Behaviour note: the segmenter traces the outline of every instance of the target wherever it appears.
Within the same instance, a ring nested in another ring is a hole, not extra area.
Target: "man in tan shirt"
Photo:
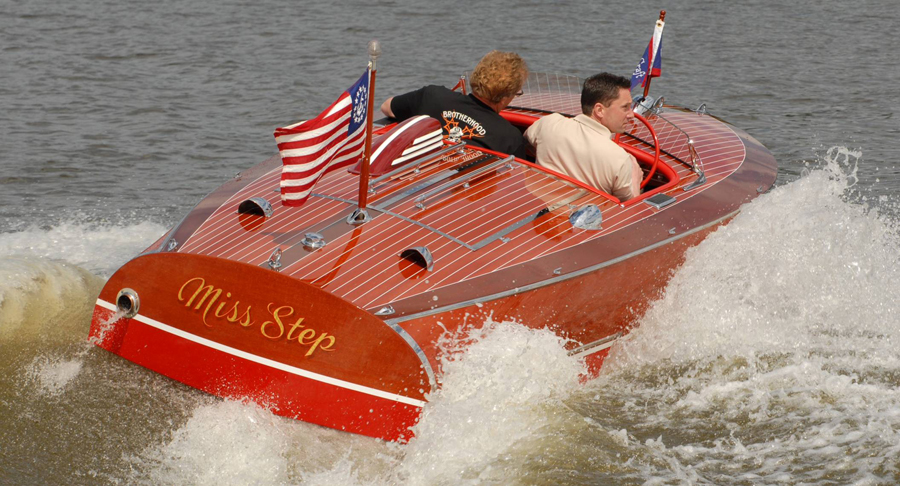
[[[585,80],[581,96],[582,113],[571,119],[558,114],[544,116],[525,131],[525,138],[536,150],[537,163],[615,196],[624,201],[640,194],[641,170],[636,160],[612,140],[613,133],[622,133],[633,118],[632,101],[630,94],[630,79],[602,72]]]

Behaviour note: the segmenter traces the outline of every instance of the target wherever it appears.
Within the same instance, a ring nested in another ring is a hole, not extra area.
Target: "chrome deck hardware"
[[[655,195],[644,200],[643,202],[648,205],[658,210],[664,207],[674,203],[678,200],[677,199],[667,194],[659,193]]]
[[[327,243],[323,235],[314,232],[310,232],[305,234],[301,242],[304,248],[310,251],[314,251],[325,247]]]
[[[603,229],[601,227],[603,218],[601,210],[595,204],[588,204],[571,213],[569,217],[569,221],[572,226],[580,229],[595,230]]]
[[[413,247],[403,251],[399,256],[420,265],[428,271],[432,271],[434,263],[432,255],[427,247]]]
[[[374,315],[379,316],[393,315],[395,312],[394,308],[390,305],[386,305],[386,306],[381,307],[378,311],[374,312]]]
[[[688,141],[688,147],[691,157],[693,165],[692,170],[698,175],[698,179],[683,188],[684,191],[689,191],[706,183],[707,180],[703,168],[702,160],[696,150],[694,146],[693,140],[689,138]]]
[[[639,95],[633,98],[633,111],[642,116],[647,114],[658,115],[664,104],[664,97],[662,96],[655,99],[650,96],[644,97]]]
[[[274,250],[269,259],[267,263],[270,268],[275,271],[280,271],[282,264],[280,261],[282,253],[280,246]]]
[[[133,318],[139,312],[140,304],[140,300],[137,293],[133,289],[127,288],[123,288],[118,293],[116,299],[116,307],[118,312],[122,313],[125,318]]]
[[[365,208],[356,208],[348,217],[346,221],[347,223],[355,226],[363,224],[368,222],[372,219],[368,213]]]

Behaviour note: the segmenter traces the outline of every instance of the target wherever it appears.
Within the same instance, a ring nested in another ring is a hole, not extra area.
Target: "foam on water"
[[[442,362],[443,375],[441,388],[430,396],[420,422],[415,428],[415,437],[407,446],[396,474],[403,484],[437,484],[452,479],[457,484],[507,480],[521,473],[528,451],[534,448],[542,438],[558,429],[560,423],[571,416],[562,402],[579,387],[578,377],[584,370],[579,361],[567,355],[563,340],[548,330],[531,330],[515,323],[496,323],[488,321],[472,340],[453,340]]]
[[[232,401],[226,401],[198,407],[186,424],[172,434],[172,439],[167,443],[150,447],[131,460],[142,472],[131,480],[153,484],[184,484],[207,485],[234,484],[285,484],[287,480],[287,468],[285,452],[289,444],[288,437],[278,425],[276,416],[254,406]]]
[[[646,314],[637,333],[632,334],[627,347],[630,360],[691,360],[712,355],[752,355],[758,353],[812,351],[823,346],[832,349],[849,348],[870,353],[870,358],[894,361],[890,341],[900,338],[895,297],[900,275],[897,224],[883,218],[863,204],[849,203],[845,196],[852,190],[858,154],[842,149],[832,149],[826,166],[789,185],[779,187],[747,206],[731,223],[718,229],[702,244],[688,251],[687,261],[668,285],[664,296]]]
[[[567,355],[560,338],[547,330],[535,331],[514,323],[487,322],[485,328],[467,336],[464,349],[459,340],[448,340],[442,364],[445,372],[442,388],[428,399],[421,422],[415,427],[416,436],[407,446],[377,441],[275,416],[253,405],[229,401],[200,406],[185,424],[173,432],[171,440],[149,447],[129,460],[134,472],[129,481],[150,484],[297,484],[334,485],[395,484],[474,484],[511,479],[525,470],[523,462],[540,439],[558,428],[559,423],[576,415],[561,403],[579,386],[578,376],[583,370],[580,363]]]
[[[73,316],[82,316],[85,308],[91,308],[105,276],[109,275],[166,231],[164,226],[154,223],[145,222],[124,226],[101,225],[77,218],[69,222],[50,227],[33,226],[20,231],[0,234],[0,339],[11,339],[15,336],[31,339],[39,332],[45,338],[61,337],[72,331],[74,326],[83,327]]]
[[[83,365],[83,360],[79,359],[52,358],[47,356],[39,356],[28,367],[26,371],[26,375],[29,380],[36,385],[36,389],[43,395],[52,397],[59,396],[66,388],[73,379],[79,375]]]
[[[609,432],[626,427],[630,442],[616,452],[630,461],[617,477],[633,480],[655,478],[647,484],[668,484],[679,481],[708,482],[716,484],[836,481],[843,484],[882,484],[900,481],[900,350],[900,319],[895,298],[900,287],[900,242],[895,222],[863,204],[850,201],[859,154],[842,148],[829,150],[824,167],[788,185],[778,187],[744,208],[741,214],[687,254],[687,260],[626,342],[614,348],[602,377],[593,384],[593,404],[583,399],[580,410]]]
[[[0,257],[13,256],[23,256],[45,258],[63,261],[79,266],[99,275],[109,276],[119,267],[137,254],[165,232],[167,227],[154,222],[143,222],[121,226],[101,224],[75,218],[71,221],[48,227],[31,226],[23,230],[9,233],[0,233]]]
[[[23,484],[76,483],[94,483],[97,477],[121,477],[122,472],[111,473],[125,445],[142,441],[144,435],[159,433],[158,425],[147,423],[160,417],[178,417],[178,407],[197,402],[192,395],[186,396],[162,377],[155,377],[89,344],[87,335],[96,297],[105,279],[95,273],[109,273],[158,237],[163,227],[144,223],[121,228],[74,221],[50,227],[33,227],[15,232],[0,233],[0,444],[0,481]],[[165,393],[155,393],[169,403],[165,405],[147,403],[147,393],[163,381]],[[137,417],[144,420],[140,428],[129,427]]]
[[[102,283],[101,279],[78,267],[67,263],[40,258],[12,256],[0,259],[0,342],[33,341],[38,338],[51,342],[61,342],[69,339],[75,327],[82,328],[73,317],[83,315],[86,308],[93,307],[93,301]]]

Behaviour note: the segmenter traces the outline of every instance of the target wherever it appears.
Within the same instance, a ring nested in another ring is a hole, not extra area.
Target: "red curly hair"
[[[494,102],[500,102],[503,98],[513,96],[521,89],[528,74],[528,68],[525,62],[518,54],[511,52],[505,52],[494,50],[485,55],[475,68],[470,77],[470,83],[473,93],[481,98]]]

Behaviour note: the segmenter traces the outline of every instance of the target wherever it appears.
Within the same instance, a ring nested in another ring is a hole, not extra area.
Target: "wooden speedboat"
[[[516,320],[526,327],[551,329],[570,340],[571,353],[585,359],[587,374],[597,373],[610,347],[634,324],[683,259],[684,251],[739,212],[741,206],[772,186],[777,168],[773,156],[750,135],[704,112],[664,106],[660,98],[618,142],[639,159],[649,177],[643,196],[624,202],[527,161],[446,140],[423,144],[436,125],[424,120],[382,125],[376,133],[367,207],[372,219],[363,224],[347,219],[357,203],[358,170],[338,170],[323,177],[303,207],[283,207],[278,192],[281,162],[277,155],[249,169],[207,196],[173,229],[111,276],[97,299],[89,338],[97,345],[156,372],[218,396],[250,399],[281,415],[386,440],[407,440],[430,392],[439,386],[438,339],[486,320]],[[524,94],[503,115],[521,129],[550,112],[580,113],[578,94],[555,88],[560,81],[533,76]]]

